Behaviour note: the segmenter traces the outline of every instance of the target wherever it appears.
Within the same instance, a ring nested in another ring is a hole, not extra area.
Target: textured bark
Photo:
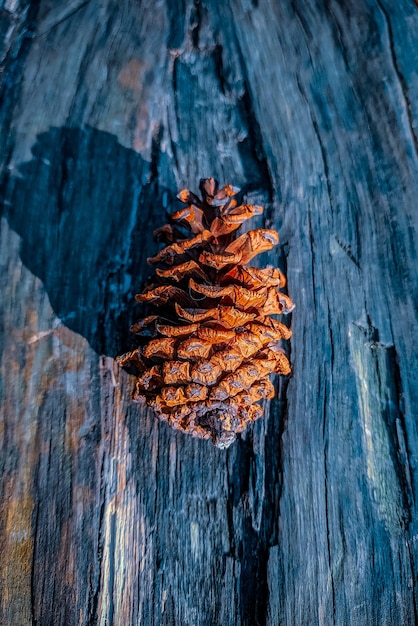
[[[280,626],[416,624],[417,597],[418,371],[416,352],[418,188],[418,10],[413,0],[356,0],[211,1],[11,0],[1,2],[1,251],[1,504],[0,623],[10,625],[263,625]],[[267,208],[252,227],[278,228],[283,248],[265,254],[260,263],[278,265],[287,273],[289,292],[297,306],[292,318],[292,379],[279,383],[278,396],[265,409],[265,417],[226,452],[176,433],[131,402],[133,380],[115,365],[114,356],[129,348],[128,326],[139,313],[132,301],[149,272],[145,259],[157,251],[149,233],[163,223],[178,188],[197,189],[198,178],[210,176],[242,186],[249,200]]]

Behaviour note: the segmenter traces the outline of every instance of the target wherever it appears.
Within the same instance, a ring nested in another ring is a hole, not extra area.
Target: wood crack
[[[52,30],[79,11],[82,8],[90,2],[90,0],[73,0],[68,3],[66,7],[58,9],[52,9],[50,13],[36,33],[37,36],[43,36],[47,34]]]
[[[384,7],[380,0],[376,0],[377,6],[379,7],[384,18],[388,35],[389,47],[393,68],[402,92],[409,124],[409,128],[412,138],[416,156],[418,156],[418,137],[414,128],[414,120],[412,112],[411,102],[409,96],[407,83],[400,68],[397,58],[394,41],[392,25],[387,11]]]
[[[263,191],[267,191],[268,202],[266,206],[265,217],[266,221],[272,218],[272,205],[274,201],[275,191],[269,160],[264,143],[262,128],[259,121],[253,104],[254,96],[251,91],[248,73],[245,60],[245,56],[241,48],[237,34],[235,24],[233,30],[235,43],[238,54],[244,85],[244,92],[241,99],[243,104],[248,126],[249,140],[255,155],[259,163],[262,180]]]
[[[330,519],[329,502],[330,496],[329,492],[328,479],[329,470],[328,465],[328,453],[327,448],[328,444],[326,440],[324,443],[324,482],[325,504],[325,512],[324,510],[326,529],[327,553],[327,560],[329,575],[331,583],[331,598],[332,606],[333,624],[336,624],[336,615],[335,608],[336,604],[335,593],[335,589],[331,551],[331,545],[333,544],[330,527]],[[325,380],[324,387],[323,414],[323,436],[325,440],[325,432],[327,420],[328,390],[327,382]]]
[[[335,241],[351,261],[356,265],[358,269],[361,269],[360,265],[358,261],[353,254],[349,245],[345,244],[335,235]]]

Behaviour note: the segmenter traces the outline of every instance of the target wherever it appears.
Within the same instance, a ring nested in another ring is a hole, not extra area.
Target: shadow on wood
[[[6,195],[6,217],[10,225],[21,237],[21,259],[30,271],[42,280],[56,314],[66,326],[85,337],[97,353],[113,356],[129,345],[129,326],[134,320],[134,296],[148,272],[146,260],[154,248],[152,240],[153,221],[158,215],[154,206],[167,207],[171,201],[170,192],[160,188],[148,164],[134,151],[123,147],[112,134],[91,129],[64,128],[52,128],[39,136],[32,149],[33,159],[20,165],[16,175],[9,178]]]

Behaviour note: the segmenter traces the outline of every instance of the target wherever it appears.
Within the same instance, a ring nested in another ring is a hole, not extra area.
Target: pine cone
[[[290,373],[289,362],[279,343],[292,335],[290,329],[270,315],[289,313],[295,307],[289,297],[278,290],[285,286],[285,277],[278,269],[271,267],[261,269],[245,265],[259,253],[271,249],[279,240],[276,230],[256,229],[236,237],[237,229],[248,219],[263,212],[262,206],[239,204],[234,198],[240,189],[227,185],[219,190],[216,179],[201,179],[202,200],[188,190],[181,191],[177,197],[187,206],[171,215],[169,224],[154,232],[154,237],[169,244],[147,262],[157,266],[152,283],[135,299],[150,306],[150,314],[130,328],[139,338],[140,347],[118,358],[119,365],[133,365],[138,374],[134,399],[152,407],[157,416],[175,429],[203,439],[211,438],[218,448],[227,448],[249,423],[261,417],[262,409],[258,402],[274,396],[274,388],[268,376],[273,372],[285,375]]]

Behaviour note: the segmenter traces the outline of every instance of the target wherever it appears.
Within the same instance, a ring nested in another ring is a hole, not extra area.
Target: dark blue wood
[[[0,624],[62,625],[124,624],[215,626],[414,625],[417,621],[418,366],[417,362],[418,94],[418,10],[413,0],[330,0],[150,2],[10,0],[0,4],[2,44],[0,301],[1,341],[0,393],[2,398]],[[113,363],[115,355],[129,348],[129,325],[139,312],[133,299],[150,273],[145,259],[156,251],[150,232],[163,223],[178,188],[197,189],[199,178],[209,176],[241,186],[248,198],[266,208],[253,225],[278,228],[282,244],[259,261],[279,265],[287,273],[289,293],[297,305],[292,317],[292,379],[276,382],[277,396],[265,409],[265,416],[227,452],[173,432],[131,401],[133,380]]]

